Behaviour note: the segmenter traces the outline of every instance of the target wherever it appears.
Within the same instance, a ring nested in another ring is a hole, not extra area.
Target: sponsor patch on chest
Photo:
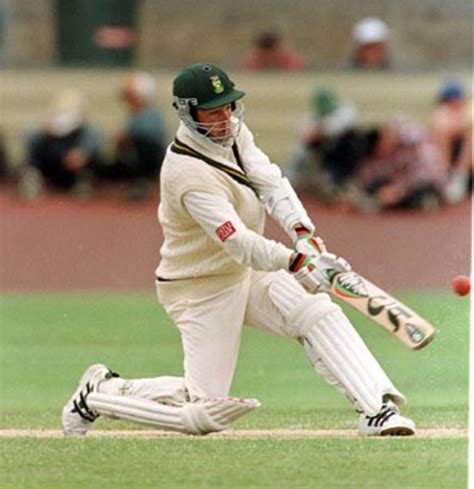
[[[215,232],[219,239],[223,242],[236,232],[236,230],[231,221],[226,221],[225,223],[218,227],[215,231]]]

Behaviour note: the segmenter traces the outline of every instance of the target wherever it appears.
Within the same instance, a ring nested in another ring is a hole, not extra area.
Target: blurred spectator
[[[401,118],[395,118],[382,126],[369,132],[367,139],[367,157],[362,163],[358,172],[358,179],[361,190],[371,196],[373,209],[403,208],[431,210],[438,208],[442,201],[442,193],[446,180],[446,168],[441,154],[437,147],[431,139],[429,133],[417,124],[407,119]]]
[[[161,111],[155,106],[156,86],[154,78],[149,73],[132,73],[125,78],[121,91],[121,95],[129,111],[129,116],[126,126],[116,139],[115,155],[113,163],[104,170],[103,175],[108,179],[129,182],[129,188],[125,197],[131,200],[142,200],[151,196],[153,185],[158,177],[167,144],[165,120]]]
[[[472,105],[466,94],[463,86],[458,81],[450,81],[443,84],[438,92],[436,104],[431,120],[434,139],[441,151],[447,166],[448,180],[444,193],[446,201],[450,203],[456,203],[466,198],[472,185],[473,145],[473,120]]]
[[[381,20],[377,18],[369,17],[358,22],[353,28],[352,35],[354,44],[352,62],[352,67],[360,69],[376,69],[380,70],[392,68],[392,63],[390,49],[390,31],[387,25]]]
[[[274,31],[262,32],[256,39],[253,48],[250,54],[246,57],[243,63],[243,69],[250,70],[274,70],[297,71],[304,69],[306,65],[302,58],[282,45],[282,41],[280,35]]]
[[[85,117],[85,100],[83,94],[75,90],[65,90],[56,96],[41,127],[27,136],[27,162],[20,170],[17,189],[19,197],[26,198],[36,198],[42,193],[44,184],[57,190],[68,191],[80,196],[89,195],[93,189],[93,185],[99,163],[102,140],[99,132],[87,123]]]
[[[339,200],[349,189],[357,167],[364,154],[365,142],[364,135],[357,129],[358,113],[353,104],[349,102],[340,103],[335,94],[325,88],[317,88],[313,97],[313,110],[302,122],[300,132],[300,140],[296,146],[290,159],[288,170],[288,176],[296,189],[310,191],[320,200],[329,201]]]

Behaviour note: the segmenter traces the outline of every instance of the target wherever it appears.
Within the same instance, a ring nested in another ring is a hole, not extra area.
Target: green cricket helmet
[[[178,111],[179,116],[186,126],[206,136],[217,124],[205,124],[197,122],[195,118],[196,110],[209,110],[232,104],[233,114],[229,124],[232,124],[232,137],[239,130],[243,119],[243,105],[237,102],[245,96],[245,92],[236,89],[234,84],[223,70],[213,64],[200,63],[187,66],[178,74],[173,83],[173,105]],[[224,140],[215,140],[221,144]]]
[[[197,63],[189,66],[182,70],[175,79],[173,85],[173,95],[176,103],[180,100],[185,100],[193,107],[197,109],[212,109],[226,105],[226,104],[235,102],[243,97],[245,93],[234,88],[234,84],[223,70],[212,64]]]

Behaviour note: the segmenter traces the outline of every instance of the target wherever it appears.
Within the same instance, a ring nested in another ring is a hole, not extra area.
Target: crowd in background
[[[352,33],[352,52],[348,61],[348,67],[353,69],[370,70],[392,70],[395,66],[391,51],[391,35],[389,27],[379,18],[369,17],[361,20],[354,25]],[[279,69],[289,71],[300,71],[308,68],[308,63],[286,45],[280,33],[275,30],[269,30],[261,33],[255,38],[253,48],[243,61],[242,66],[243,70],[270,70]]]
[[[434,98],[434,108],[427,128],[402,115],[397,115],[375,127],[363,128],[360,122],[358,109],[349,101],[339,101],[337,94],[324,87],[318,87],[313,95],[311,112],[302,121],[297,142],[288,163],[287,173],[294,186],[301,191],[306,191],[321,201],[367,210],[378,210],[392,208],[413,208],[432,210],[446,204],[454,204],[462,201],[471,194],[473,169],[472,152],[473,113],[468,94],[460,82],[454,80],[443,82]],[[380,18],[367,17],[354,24],[352,32],[353,50],[348,64],[351,69],[374,71],[397,69],[392,53],[390,28]],[[243,60],[243,70],[272,70],[301,71],[307,67],[305,61],[286,46],[278,32],[268,31],[256,37],[252,52]]]
[[[50,188],[85,197],[91,195],[98,184],[105,182],[120,182],[124,188],[123,197],[129,200],[143,200],[151,197],[168,142],[163,113],[155,106],[156,83],[153,77],[146,73],[138,72],[126,76],[120,91],[121,97],[128,111],[128,118],[126,124],[112,139],[113,151],[111,155],[105,156],[105,138],[101,131],[88,121],[85,96],[79,91],[70,89],[62,91],[55,96],[43,119],[43,123],[25,137],[26,159],[18,168],[14,177],[18,196],[24,199],[35,199]]]
[[[426,128],[400,114],[373,127],[365,127],[360,123],[359,108],[326,87],[316,87],[311,100],[311,110],[301,122],[298,138],[286,166],[286,173],[297,190],[307,192],[322,202],[371,211],[392,208],[415,208],[431,210],[446,204],[455,204],[467,198],[472,188],[472,108],[469,95],[459,81],[452,80],[442,83],[437,94],[433,94],[435,102],[429,123]],[[109,142],[113,148],[112,155],[104,151],[106,141],[102,132],[87,120],[86,102],[82,93],[76,90],[65,90],[55,97],[44,117],[42,125],[24,136],[26,160],[16,168],[13,176],[9,175],[4,144],[0,136],[0,179],[14,179],[17,195],[23,199],[35,199],[51,188],[80,196],[90,196],[100,184],[119,185],[126,200],[144,200],[150,198],[158,180],[162,160],[169,142],[163,113],[156,105],[156,83],[152,75],[137,71],[125,77],[119,93],[128,113],[127,123]],[[349,62],[350,68],[361,70],[393,70],[395,65],[390,47],[391,33],[387,25],[378,18],[366,18],[358,22],[352,30],[353,50]],[[307,67],[305,61],[285,45],[277,31],[265,31],[256,36],[254,49],[243,58],[242,69],[300,71]]]
[[[335,93],[325,88],[317,87],[312,100],[312,110],[301,123],[299,139],[294,149],[287,170],[288,176],[297,190],[308,192],[320,200],[366,210],[378,210],[392,208],[404,208],[432,210],[446,204],[456,204],[467,198],[472,190],[473,163],[472,158],[473,119],[472,106],[463,86],[458,81],[447,81],[442,84],[436,97],[429,124],[426,128],[403,115],[397,115],[373,127],[363,127],[360,122],[358,109],[349,101],[340,101]]]

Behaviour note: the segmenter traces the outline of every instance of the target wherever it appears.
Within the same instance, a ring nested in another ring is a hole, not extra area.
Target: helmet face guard
[[[206,64],[194,64],[181,71],[175,79],[173,86],[173,106],[177,109],[179,117],[187,127],[214,142],[221,144],[228,144],[238,135],[243,119],[244,110],[243,104],[239,101],[246,93],[234,88],[234,84],[224,71],[214,65]],[[197,122],[196,115],[196,110],[209,110],[225,106],[231,104],[233,113],[230,119],[221,122],[207,123]],[[216,136],[212,133],[222,133],[222,136]]]
[[[226,145],[231,143],[238,135],[244,119],[244,104],[239,101],[232,103],[232,116],[228,119],[221,121],[208,123],[198,122],[196,118],[196,109],[192,102],[174,97],[174,105],[177,109],[178,115],[182,122],[190,129],[218,144]],[[222,135],[215,136],[216,133]]]

